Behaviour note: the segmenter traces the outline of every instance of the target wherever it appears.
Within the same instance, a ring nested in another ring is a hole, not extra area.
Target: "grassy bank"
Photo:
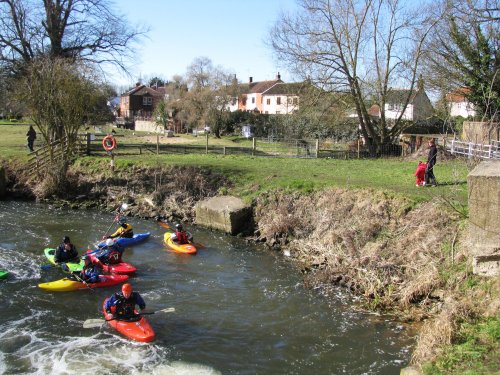
[[[435,173],[440,184],[438,188],[416,188],[413,176],[417,162],[400,158],[371,159],[367,160],[304,159],[238,156],[206,155],[193,154],[185,155],[164,155],[145,154],[135,155],[117,156],[115,160],[118,169],[140,164],[151,166],[168,165],[194,166],[208,169],[228,176],[234,185],[231,192],[245,198],[251,199],[263,192],[278,188],[293,191],[310,192],[328,187],[355,188],[371,188],[384,190],[397,194],[409,197],[417,202],[425,201],[438,197],[459,206],[467,206],[467,189],[466,180],[469,170],[466,162],[460,159],[445,161],[439,160],[435,168]],[[27,155],[25,134],[27,130],[26,125],[0,125],[0,157],[6,159],[14,158],[27,161]],[[84,158],[78,161],[91,170],[101,171],[109,166],[109,158],[103,157]],[[133,131],[119,129],[118,133],[126,143],[143,143],[149,135],[145,133],[134,135]],[[182,137],[187,144],[203,144],[205,138],[187,135]],[[222,145],[234,143],[234,136],[221,139],[210,138],[210,142],[217,142]]]

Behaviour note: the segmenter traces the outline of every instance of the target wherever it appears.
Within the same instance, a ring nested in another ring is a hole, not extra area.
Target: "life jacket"
[[[182,231],[177,231],[176,234],[178,244],[187,244],[188,242],[188,238],[186,232]]]
[[[135,310],[136,300],[135,293],[137,292],[132,292],[130,298],[126,299],[122,293],[117,293],[116,296],[115,313],[117,317],[131,317],[135,315]]]
[[[131,224],[126,223],[124,228],[122,225],[121,230],[121,237],[126,238],[132,238],[133,236],[133,229]]]
[[[108,264],[114,264],[121,263],[121,254],[119,251],[115,250],[111,250],[111,251],[108,256],[107,260]]]

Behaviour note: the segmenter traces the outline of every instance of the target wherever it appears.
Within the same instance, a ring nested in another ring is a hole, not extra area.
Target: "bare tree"
[[[111,1],[103,0],[0,0],[0,64],[9,68],[12,73],[17,73],[28,63],[38,57],[48,57],[67,58],[73,61],[79,60],[101,64],[109,63],[126,70],[126,62],[132,51],[132,46],[147,30],[129,26],[124,17],[115,14],[112,10],[113,5]]]
[[[189,122],[198,126],[202,126],[209,125],[214,133],[216,137],[220,137],[220,131],[228,117],[229,112],[227,106],[236,95],[237,84],[234,81],[233,75],[225,71],[220,67],[214,67],[210,59],[205,57],[201,57],[194,60],[192,64],[188,67],[186,79],[188,83],[189,91],[183,99],[183,110],[187,115]]]
[[[418,13],[404,6],[409,3],[396,0],[299,0],[300,10],[294,15],[283,14],[272,29],[270,42],[278,58],[286,63],[299,75],[326,90],[333,92],[346,92],[351,96],[355,112],[359,121],[360,131],[373,153],[383,145],[392,142],[401,132],[405,124],[402,118],[415,88],[418,75],[418,66],[422,52],[422,44],[433,25],[425,16],[421,8]],[[384,108],[390,89],[403,85],[408,90],[402,99],[403,107],[400,115],[393,123],[386,120]],[[381,113],[380,119],[372,118],[367,111],[371,104],[379,105]]]
[[[67,139],[66,150],[65,154],[71,157],[74,151],[78,132],[82,126],[88,123],[96,123],[107,110],[106,105],[107,96],[103,90],[106,86],[97,84],[90,70],[84,64],[78,65],[71,63],[66,59],[41,58],[31,62],[18,86],[18,97],[25,105],[29,116],[35,124],[46,143],[50,145],[54,141],[63,138]],[[49,146],[49,151],[53,151]]]

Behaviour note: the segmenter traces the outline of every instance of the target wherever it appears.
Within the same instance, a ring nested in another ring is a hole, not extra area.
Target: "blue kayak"
[[[134,236],[130,238],[126,238],[122,237],[117,238],[115,242],[123,247],[126,247],[131,246],[143,241],[149,237],[151,235],[150,232],[148,232],[144,233],[134,234]],[[105,246],[105,240],[97,245],[98,248]]]

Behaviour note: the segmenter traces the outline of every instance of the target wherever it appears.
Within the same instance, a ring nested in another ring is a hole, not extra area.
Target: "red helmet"
[[[122,293],[125,295],[130,295],[132,293],[133,289],[131,284],[127,283],[124,283],[122,287]]]

